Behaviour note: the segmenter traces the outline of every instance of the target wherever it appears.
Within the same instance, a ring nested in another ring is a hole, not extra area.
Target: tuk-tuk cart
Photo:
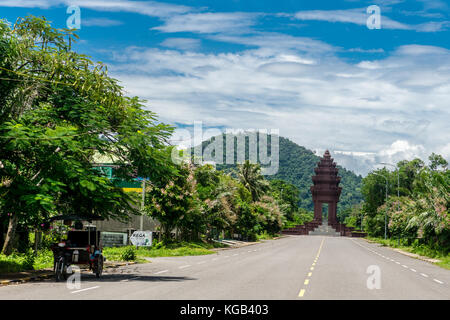
[[[65,225],[72,225],[74,222],[74,228],[67,233],[67,239],[54,244],[51,247],[54,257],[54,270],[56,281],[65,280],[68,278],[70,265],[88,265],[90,271],[91,269],[98,279],[102,275],[103,265],[105,259],[102,254],[102,247],[100,239],[100,231],[97,231],[95,226],[89,225],[83,225],[83,221],[91,222],[97,220],[103,220],[102,217],[62,216],[53,217],[49,221],[50,223],[57,220],[63,220]]]

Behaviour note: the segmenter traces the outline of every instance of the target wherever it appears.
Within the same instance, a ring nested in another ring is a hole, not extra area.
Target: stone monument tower
[[[320,160],[317,167],[314,170],[316,175],[312,177],[313,185],[310,189],[311,189],[314,206],[314,221],[322,224],[322,207],[323,203],[328,203],[328,224],[331,225],[337,224],[337,205],[342,189],[339,185],[341,179],[338,175],[338,170],[335,163],[328,150],[326,150],[325,154]]]

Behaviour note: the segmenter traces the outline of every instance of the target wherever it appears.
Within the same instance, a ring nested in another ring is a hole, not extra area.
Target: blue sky
[[[450,158],[449,105],[450,101],[450,5],[442,0],[318,1],[283,0],[274,1],[196,0],[159,2],[119,0],[110,1],[20,0],[0,0],[0,17],[13,22],[19,17],[29,14],[47,17],[57,27],[66,27],[68,5],[78,5],[81,9],[80,41],[76,49],[108,64],[112,75],[120,80],[127,93],[146,99],[148,108],[158,114],[161,120],[182,127],[190,126],[194,121],[202,121],[205,127],[250,129],[255,128],[280,129],[280,134],[308,148],[322,152],[328,148],[339,163],[362,174],[376,167],[376,162],[394,162],[404,158],[420,157],[424,159],[433,151]],[[366,24],[369,14],[365,11],[369,5],[378,5],[381,12],[381,29],[369,29]]]

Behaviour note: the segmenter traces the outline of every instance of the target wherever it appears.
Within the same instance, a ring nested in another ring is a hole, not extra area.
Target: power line
[[[72,84],[62,82],[53,80],[50,80],[43,78],[29,75],[16,71],[2,67],[0,67],[0,69],[5,71],[9,72],[25,77],[31,78],[37,80],[46,82],[51,83],[60,84],[70,86],[74,86],[74,83]],[[30,80],[18,79],[2,78],[3,80],[22,81],[28,81]]]

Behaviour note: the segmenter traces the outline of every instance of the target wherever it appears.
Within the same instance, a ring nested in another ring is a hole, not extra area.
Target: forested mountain
[[[313,210],[313,206],[310,188],[312,184],[311,176],[314,175],[314,170],[320,158],[311,151],[285,138],[279,136],[279,171],[275,174],[266,176],[267,180],[279,179],[283,180],[296,186],[300,191],[300,195],[299,206],[308,210]],[[342,192],[338,208],[339,212],[356,204],[362,202],[361,187],[362,177],[338,165],[339,170],[339,174],[342,178],[341,182]],[[236,166],[230,165],[217,164],[217,169],[228,171],[232,170]],[[215,138],[203,142],[203,148],[206,148]],[[246,140],[246,160],[248,157],[248,137]],[[268,136],[268,149],[270,154],[270,136]],[[224,160],[226,157],[225,138],[224,140]],[[234,149],[236,160],[236,146]]]

